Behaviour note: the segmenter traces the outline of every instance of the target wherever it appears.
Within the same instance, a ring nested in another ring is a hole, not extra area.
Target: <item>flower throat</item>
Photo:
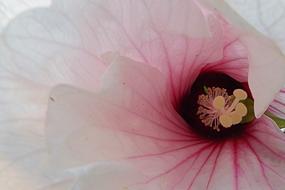
[[[210,72],[199,75],[193,84],[188,94],[183,99],[181,103],[181,116],[188,122],[189,126],[204,136],[211,138],[230,137],[241,134],[245,127],[247,122],[244,121],[251,110],[245,102],[250,95],[249,90],[246,90],[248,85],[244,85],[227,75],[219,72]]]

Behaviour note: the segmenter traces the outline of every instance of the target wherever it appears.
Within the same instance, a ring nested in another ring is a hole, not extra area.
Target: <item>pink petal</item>
[[[237,30],[240,34],[240,39],[247,49],[248,53],[249,62],[248,80],[249,84],[254,100],[255,100],[254,107],[256,117],[260,117],[264,113],[275,96],[284,85],[285,83],[285,58],[283,54],[273,42],[262,35],[256,31],[253,27],[248,24],[238,15],[223,1],[219,1],[215,2],[207,0],[202,0],[207,6],[209,8],[213,7],[223,15],[231,24],[235,26]]]
[[[189,2],[184,0],[174,6],[170,1],[157,4],[160,11],[147,9],[139,4],[123,1],[113,1],[105,7],[105,0],[96,5],[95,1],[78,2],[70,1],[56,1],[51,9],[38,9],[24,14],[9,25],[2,37],[5,41],[1,43],[1,88],[5,89],[1,95],[3,101],[1,117],[3,121],[3,148],[0,152],[6,155],[2,166],[10,166],[9,161],[18,163],[17,167],[12,167],[11,175],[1,174],[6,176],[1,183],[1,187],[8,184],[9,189],[19,189],[19,186],[28,189],[40,187],[35,181],[42,182],[48,178],[42,171],[42,167],[34,167],[35,171],[28,170],[34,162],[32,158],[26,166],[23,157],[44,146],[43,130],[48,93],[50,86],[60,83],[66,83],[92,91],[96,91],[101,74],[106,69],[98,55],[111,51],[127,55],[148,63],[152,60],[162,60],[161,62],[151,62],[169,77],[169,73],[175,73],[172,78],[182,77],[181,89],[177,83],[173,83],[172,91],[178,96],[186,90],[187,81],[194,79],[201,67],[197,67],[187,74],[186,69],[194,68],[192,64],[185,65],[180,63],[192,63],[198,53],[199,62],[208,61],[218,70],[226,70],[230,74],[243,80],[247,69],[247,61],[238,62],[238,67],[244,70],[239,76],[237,71],[231,71],[232,66],[220,67],[223,59],[223,46],[236,36],[233,35],[223,42],[226,32],[222,32],[225,28],[215,16],[210,14],[205,21],[200,11],[195,11],[194,19],[187,19],[192,6],[186,6]],[[128,122],[137,124],[142,123],[150,129],[144,132],[142,137],[134,137],[130,134],[114,132],[112,127],[117,125],[110,124],[107,118],[97,121],[76,118],[81,114],[80,109],[74,111],[76,120],[93,124],[97,122],[111,125],[110,129],[94,128],[82,130],[82,125],[78,125],[80,133],[86,134],[89,130],[96,133],[91,135],[96,146],[101,146],[96,142],[102,142],[102,150],[106,155],[101,156],[102,159],[109,158],[114,158],[114,153],[118,153],[119,159],[125,157],[127,153],[132,155],[139,152],[143,154],[158,150],[166,151],[171,148],[161,143],[153,143],[153,131],[164,136],[165,140],[159,136],[157,141],[165,141],[181,139],[180,130],[185,131],[185,123],[173,114],[175,112],[170,102],[173,98],[173,93],[165,98],[165,93],[172,90],[160,88],[167,82],[160,78],[156,71],[152,74],[159,77],[155,78],[160,96],[153,92],[153,85],[148,85],[134,91],[148,95],[135,99],[133,88],[127,87],[118,90],[121,86],[114,87],[118,82],[106,82],[104,94],[95,95],[71,90],[76,96],[72,97],[80,104],[86,96],[91,97],[83,102],[87,105],[86,115],[95,108],[90,108],[89,104],[98,106],[95,114],[99,119],[106,111],[106,117],[110,116],[109,110],[114,110],[113,102],[119,103],[119,108],[113,112],[119,117],[132,116]],[[63,150],[74,157],[63,157],[59,159],[76,159],[67,161],[67,166],[93,162],[98,159],[94,151],[89,159],[90,144],[82,139],[76,143],[71,140],[77,139],[75,122],[68,126],[62,126],[60,120],[57,128],[52,130],[52,145],[60,145],[57,150]],[[103,142],[105,137],[120,137],[129,149],[124,152],[125,148],[116,141],[111,147],[106,146],[111,142]],[[205,36],[213,33],[207,41],[187,39],[193,37],[206,28],[207,30],[200,35]],[[121,106],[126,105],[133,110],[133,105],[137,106],[134,114],[143,113],[143,117],[135,116],[127,111],[121,111]],[[65,134],[75,151],[69,149],[69,145],[58,143]],[[160,160],[154,162],[155,169],[162,164],[162,170],[166,168],[167,164]],[[175,22],[177,18],[181,21],[186,21],[185,28],[177,27]],[[146,53],[147,46],[158,47],[155,52]],[[32,172],[36,176],[44,175],[44,179],[35,178],[27,180]],[[195,43],[194,51],[185,51],[189,45]],[[70,89],[56,89],[55,94],[65,91],[70,92]],[[119,118],[115,118],[123,129],[125,123]],[[134,142],[142,146],[142,150],[137,150],[137,146],[129,143]],[[129,83],[133,84],[139,75],[134,75]],[[162,59],[152,58],[153,54],[162,55]],[[165,159],[171,163],[175,163],[172,156]],[[114,97],[112,87],[118,91],[118,96]],[[169,25],[159,25],[169,20],[173,22]],[[149,26],[150,17],[154,18],[153,25]],[[60,119],[65,118],[65,114],[59,112]],[[171,68],[167,66],[164,61],[170,61]],[[211,65],[203,65],[205,69],[211,69]],[[199,18],[199,25],[192,22]],[[173,149],[186,142],[179,142]],[[64,105],[58,105],[52,111],[56,110]],[[78,157],[77,151],[81,152],[83,157]],[[122,74],[120,76],[128,79],[128,75]],[[171,127],[162,130],[159,126]],[[142,83],[138,83],[135,87],[140,88]],[[171,15],[171,7],[176,8]],[[176,157],[184,157],[183,152]],[[72,131],[73,134],[67,134],[66,131]],[[101,96],[93,101],[94,96]],[[102,107],[102,114],[97,110]],[[201,147],[194,147],[193,152]],[[151,163],[146,159],[146,166]],[[17,182],[10,183],[11,178]],[[171,129],[175,126],[180,126],[180,128]],[[193,23],[197,27],[192,30]],[[177,59],[185,56],[185,60]],[[130,97],[134,99],[128,104]],[[102,98],[108,102],[100,102]],[[211,23],[210,28],[205,23]],[[207,148],[207,154],[212,152]],[[149,174],[154,171],[144,171]],[[136,15],[143,15],[137,19]],[[233,58],[240,57],[233,54]],[[147,70],[145,76],[150,75]],[[176,32],[180,37],[175,37]],[[196,139],[195,134],[191,138]],[[74,105],[71,101],[69,106]],[[181,69],[178,65],[185,67]]]
[[[219,141],[213,141],[205,139],[192,132],[182,120],[170,104],[170,99],[167,92],[167,84],[162,74],[155,69],[144,65],[125,60],[111,66],[104,79],[104,85],[101,93],[94,94],[66,86],[60,86],[53,90],[51,97],[48,121],[48,142],[51,149],[52,159],[56,160],[60,167],[69,167],[83,165],[102,160],[119,160],[129,162],[142,172],[149,179],[133,183],[139,186],[150,187],[158,185],[164,190],[181,189],[223,189],[282,189],[285,183],[285,167],[285,151],[283,146],[285,139],[271,120],[266,117],[261,118],[249,126],[242,137]]]
[[[157,144],[151,141],[156,138],[159,144],[159,141],[165,142],[169,137],[173,138],[173,146],[179,146],[184,141],[180,142],[182,137],[188,137],[188,131],[184,122],[176,112],[170,102],[170,97],[168,94],[166,81],[156,69],[150,68],[142,64],[125,62],[123,63],[113,64],[105,78],[105,84],[101,94],[94,94],[85,92],[81,90],[63,86],[58,87],[52,92],[48,116],[48,128],[49,140],[59,160],[74,157],[75,159],[63,163],[66,165],[77,165],[83,163],[88,163],[100,159],[106,159],[115,157],[122,158],[122,155],[129,154],[129,156],[136,155],[139,151],[135,144],[129,143],[130,140],[142,143],[148,147],[143,151],[150,151],[157,148]],[[60,114],[68,114],[63,110],[67,109],[71,110],[76,107],[83,114],[76,114],[68,120],[61,120]],[[109,145],[111,138],[118,138],[126,145],[123,147],[117,143]],[[101,148],[104,144],[107,146],[112,146],[114,150],[110,151]],[[88,126],[82,129],[81,125],[74,125],[79,119],[82,124]],[[102,142],[98,145],[95,141],[99,133],[100,138]],[[112,118],[107,124],[105,119],[98,119],[101,117],[107,117]],[[73,155],[75,151],[81,151],[80,157]],[[118,135],[114,133],[112,128],[116,128],[120,131]],[[144,123],[145,127],[141,128],[139,123]],[[159,135],[165,135],[164,139],[160,139]],[[81,145],[85,145],[87,148],[81,149]],[[137,133],[137,136],[133,136],[132,133]],[[72,146],[72,149],[67,148],[66,146]],[[180,126],[176,130],[174,126]],[[70,130],[70,134],[65,132]],[[114,122],[118,124],[113,126]],[[112,125],[107,128],[106,125]],[[81,138],[75,140],[73,138]],[[175,143],[178,139],[178,144]],[[76,134],[83,133],[80,135]]]
[[[285,182],[285,169],[284,165],[285,161],[285,152],[283,144],[284,144],[285,140],[284,134],[280,130],[271,120],[265,116],[263,116],[252,124],[246,134],[241,140],[237,141],[237,155],[239,155],[237,162],[239,168],[238,172],[240,172],[244,179],[248,179],[249,183],[261,189],[283,189]],[[250,166],[253,170],[247,170]]]
[[[283,89],[285,88],[281,89],[279,93],[277,95],[273,101],[270,105],[268,109],[268,111],[269,111],[276,116],[281,118],[285,119],[285,89]]]
[[[123,2],[120,0],[114,1],[99,1],[89,2],[81,1],[80,4],[71,4],[66,1],[56,3],[54,7],[59,10],[65,12],[66,16],[78,24],[83,37],[82,39],[85,46],[100,55],[104,54],[108,52],[113,52],[153,66],[169,76],[171,80],[173,101],[177,102],[180,96],[186,92],[194,79],[205,65],[217,65],[217,71],[222,71],[227,73],[240,80],[246,81],[248,68],[247,59],[247,54],[242,44],[239,43],[238,35],[236,35],[234,30],[217,14],[201,7],[196,1],[165,1],[161,2],[145,1],[133,1]],[[241,46],[234,55],[228,56],[230,51],[234,48],[228,46]],[[236,72],[237,68],[243,71]],[[230,68],[235,64],[235,69]]]
[[[223,72],[243,82],[247,82],[248,68],[248,54],[245,46],[240,42],[239,37],[235,34],[235,30],[227,23],[225,22],[216,15],[210,13],[208,20],[210,31],[212,35],[211,37],[202,39],[194,38],[187,38],[186,36],[178,35],[173,35],[164,31],[160,32],[156,30],[156,36],[149,42],[145,42],[141,49],[141,52],[144,56],[144,61],[158,69],[169,77],[170,84],[172,91],[172,95],[175,103],[185,94],[200,72],[207,71],[218,71]],[[136,54],[132,51],[127,54],[139,60],[139,56],[133,56]]]

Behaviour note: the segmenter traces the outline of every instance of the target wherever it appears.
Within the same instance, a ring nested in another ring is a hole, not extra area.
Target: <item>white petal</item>
[[[253,97],[255,101],[254,106],[255,115],[259,117],[263,114],[273,100],[275,96],[283,86],[285,83],[285,57],[275,44],[267,38],[259,33],[243,19],[239,15],[232,11],[228,5],[222,1],[216,1],[219,3],[214,3],[208,0],[204,0],[203,2],[209,5],[209,4],[213,6],[228,20],[238,29],[241,36],[240,39],[248,49],[249,53],[249,76],[248,80],[249,84]]]
[[[136,170],[125,163],[105,163],[103,164],[96,164],[91,168],[87,170],[84,174],[80,176],[72,190],[89,190],[93,189],[104,190],[151,190],[149,189],[144,189],[131,186],[139,181],[143,180],[143,176]],[[152,190],[156,190],[153,187]]]
[[[275,96],[284,85],[285,83],[285,58],[282,54],[280,50],[275,47],[271,42],[261,38],[255,37],[244,37],[243,39],[247,46],[250,53],[249,60],[251,64],[249,64],[249,86],[251,90],[252,94],[254,98],[254,105],[255,114],[258,118],[263,114],[273,100]]]
[[[19,14],[26,10],[41,6],[46,6],[50,5],[51,1],[52,0],[1,0],[0,5],[0,30],[12,19]]]
[[[17,76],[49,86],[59,83],[66,83],[78,85],[84,88],[84,87],[95,88],[101,73],[104,71],[105,67],[100,61],[97,56],[90,51],[84,48],[81,42],[81,34],[71,21],[63,15],[50,9],[36,9],[26,13],[9,24],[2,34],[1,53],[0,63],[3,70]]]
[[[85,51],[80,45],[80,37],[79,33],[70,20],[61,14],[50,9],[38,8],[22,14],[10,23],[1,34],[0,55],[0,79],[1,99],[0,104],[2,109],[0,113],[1,123],[0,129],[1,133],[1,142],[0,151],[1,159],[0,164],[2,171],[0,178],[0,187],[13,190],[26,189],[36,189],[50,183],[51,174],[46,171],[45,159],[47,156],[45,150],[46,147],[44,133],[45,119],[50,87],[58,83],[68,83],[87,88],[95,91],[98,85],[98,81],[105,67],[94,55]],[[38,153],[42,159],[37,157]]]
[[[271,1],[263,0],[252,0],[248,1],[242,0],[227,0],[228,3],[246,20],[261,32],[275,41],[276,45],[277,43],[282,50],[285,54],[285,37],[284,33],[285,23],[285,0],[269,0]]]

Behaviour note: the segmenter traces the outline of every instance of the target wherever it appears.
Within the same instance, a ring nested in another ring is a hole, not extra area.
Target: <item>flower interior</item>
[[[229,76],[225,74],[217,72],[206,72],[198,76],[188,93],[183,99],[180,106],[181,110],[181,115],[195,131],[204,136],[211,138],[216,138],[231,137],[236,135],[240,135],[248,123],[245,121],[248,114],[252,114],[244,101],[251,97],[251,95],[246,85],[241,83]]]

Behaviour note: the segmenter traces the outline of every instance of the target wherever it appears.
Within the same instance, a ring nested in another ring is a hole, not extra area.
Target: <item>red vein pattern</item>
[[[78,166],[104,160],[117,160],[129,163],[140,171],[148,179],[140,179],[132,184],[132,187],[142,186],[146,189],[157,186],[164,190],[248,190],[252,189],[271,190],[283,190],[285,178],[285,151],[284,146],[285,138],[270,119],[264,116],[249,124],[243,134],[233,138],[214,140],[199,136],[188,125],[178,113],[180,100],[188,91],[195,79],[201,72],[218,71],[229,75],[241,82],[248,82],[248,52],[233,27],[218,15],[213,13],[206,16],[211,36],[206,38],[191,38],[185,34],[179,34],[165,30],[158,25],[156,14],[147,0],[138,2],[138,6],[131,7],[132,13],[142,11],[148,13],[146,18],[139,18],[144,24],[147,19],[143,35],[139,31],[140,27],[136,25],[130,26],[123,21],[133,18],[125,15],[124,11],[110,10],[95,3],[90,6],[96,6],[96,14],[103,15],[106,22],[96,20],[96,26],[88,26],[103,36],[100,40],[115,41],[114,47],[104,47],[105,49],[120,50],[121,54],[139,61],[135,61],[123,57],[119,57],[116,64],[112,64],[104,74],[101,92],[94,94],[68,87],[61,87],[54,90],[52,96],[55,101],[50,103],[48,123],[48,142],[51,147],[54,158],[66,167]],[[269,109],[277,111],[282,115],[285,111],[278,106],[284,106],[283,99],[276,99]],[[113,34],[114,27],[120,35]],[[187,6],[187,1],[177,1],[177,4],[184,2]],[[168,9],[176,8],[176,3]],[[110,39],[113,35],[120,39]],[[112,3],[120,3],[120,1],[112,1]],[[134,35],[135,32],[144,36]],[[104,43],[97,39],[98,44]],[[65,119],[68,114],[69,120]]]

